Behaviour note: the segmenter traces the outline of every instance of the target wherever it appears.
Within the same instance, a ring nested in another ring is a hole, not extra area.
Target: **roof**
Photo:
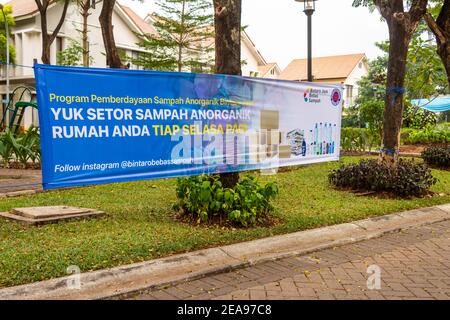
[[[242,30],[241,35],[241,41],[244,41],[242,42],[247,43],[248,47],[252,52],[258,61],[258,64],[261,65],[265,65],[267,64],[265,59],[256,47],[255,43],[252,40],[246,31],[247,30]]]
[[[12,6],[13,11],[12,14],[15,18],[27,15],[32,15],[38,12],[38,9],[35,0],[12,0],[7,4]],[[129,7],[122,5],[117,2],[117,4],[122,10],[130,20],[142,33],[147,34],[151,34],[156,33],[155,29],[147,23]]]
[[[340,55],[336,56],[318,57],[312,59],[313,68],[313,78],[317,80],[322,79],[330,79],[347,78],[354,69],[358,63],[366,57],[364,53],[357,53],[359,54]],[[302,81],[307,79],[307,59],[295,59],[284,69],[280,75],[279,79]]]
[[[7,3],[7,5],[11,5],[13,10],[12,14],[14,17],[18,17],[30,14],[32,14],[38,11],[38,9],[35,0],[12,0]]]
[[[264,65],[259,65],[258,67],[258,71],[262,77],[264,76],[272,69],[276,66],[277,66],[277,63],[268,63]]]
[[[145,22],[143,18],[142,18],[133,11],[130,7],[122,5],[118,3],[117,3],[123,10],[126,14],[139,29],[142,33],[147,34],[154,34],[158,33],[156,31],[149,23]]]

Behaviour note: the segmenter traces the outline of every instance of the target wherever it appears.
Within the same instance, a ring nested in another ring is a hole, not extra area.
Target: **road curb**
[[[0,299],[16,300],[21,299],[111,299],[127,296],[151,289],[173,285],[215,274],[229,271],[261,263],[280,259],[292,256],[302,255],[328,248],[379,237],[387,233],[395,232],[410,228],[443,221],[450,219],[450,204],[418,209],[341,224],[250,241],[219,247],[206,249],[113,268],[80,274],[81,289],[69,289],[67,283],[73,280],[73,276],[58,278],[19,286],[0,289]]]

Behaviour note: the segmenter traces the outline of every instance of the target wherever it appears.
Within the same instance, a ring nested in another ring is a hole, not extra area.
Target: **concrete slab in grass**
[[[38,207],[16,208],[13,209],[9,212],[4,212],[0,213],[0,217],[2,217],[22,223],[29,225],[39,225],[83,218],[91,218],[103,216],[105,212],[92,209],[64,206],[48,206],[46,207]]]
[[[46,206],[42,207],[36,207],[14,208],[10,210],[11,214],[19,215],[25,217],[33,219],[40,219],[61,217],[81,214],[88,213],[94,211],[91,209],[74,207],[66,206]]]

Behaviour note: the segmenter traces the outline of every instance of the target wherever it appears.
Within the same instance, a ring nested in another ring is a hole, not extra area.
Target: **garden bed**
[[[25,170],[41,170],[41,165],[42,164],[38,163],[29,162],[25,165],[19,162],[13,161],[14,162],[9,162],[7,167],[6,168],[4,164],[0,164],[0,169],[6,169]]]
[[[204,248],[330,225],[422,207],[450,203],[450,171],[433,170],[433,174],[440,180],[431,190],[438,195],[433,197],[415,198],[411,200],[363,196],[349,192],[335,190],[328,185],[327,176],[330,170],[340,166],[336,162],[297,167],[274,175],[258,177],[262,183],[276,181],[280,188],[280,194],[274,202],[275,210],[272,218],[279,223],[268,226],[257,226],[249,229],[207,225],[198,226],[194,223],[184,223],[175,220],[172,206],[176,201],[176,180],[168,179],[104,185],[41,193],[24,197],[0,199],[0,212],[16,207],[55,205],[66,205],[87,207],[107,212],[103,219],[71,222],[32,228],[5,220],[0,220],[0,286],[11,286],[66,275],[67,266],[78,265],[83,272],[116,266]],[[344,162],[356,162],[362,158],[356,157],[345,157]]]

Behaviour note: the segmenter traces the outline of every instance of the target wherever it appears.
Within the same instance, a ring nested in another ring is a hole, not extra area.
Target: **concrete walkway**
[[[68,283],[73,283],[73,276],[49,280],[0,290],[0,299],[96,299],[120,297],[134,297],[143,292],[149,295],[142,295],[138,297],[155,298],[182,298],[176,295],[166,295],[160,288],[179,286],[194,287],[195,282],[187,282],[239,269],[243,271],[250,266],[259,266],[265,263],[279,265],[276,261],[282,259],[292,259],[287,261],[294,261],[299,256],[303,256],[323,249],[336,247],[382,236],[388,233],[429,224],[450,220],[450,204],[430,208],[426,208],[338,225],[257,240],[220,247],[207,249],[150,261],[82,274],[79,277],[81,288],[75,289],[68,287]],[[261,284],[254,282],[242,284],[238,289],[249,290]],[[275,266],[277,277],[286,277],[287,268]],[[222,294],[239,297],[242,293],[229,288]],[[273,273],[263,280],[268,282],[280,281]],[[207,296],[193,294],[190,296],[203,299]],[[306,276],[313,271],[305,269]],[[390,240],[395,248],[396,241]],[[153,292],[163,292],[159,296]],[[429,254],[437,252],[436,248]],[[331,264],[339,262],[335,259]]]
[[[314,300],[325,299],[329,300],[346,299],[369,300],[400,299],[450,300],[450,220],[417,227],[397,233],[390,233],[377,238],[323,250],[309,254],[264,263],[234,271],[211,276],[156,290],[150,290],[127,298],[131,299],[153,300],[157,299],[234,300]],[[378,289],[372,282],[368,287],[367,282],[375,269],[379,270],[380,280]]]
[[[34,193],[38,191],[42,190],[41,183],[41,170],[29,170],[7,169],[0,168],[0,197],[13,196],[17,196],[21,195]]]

